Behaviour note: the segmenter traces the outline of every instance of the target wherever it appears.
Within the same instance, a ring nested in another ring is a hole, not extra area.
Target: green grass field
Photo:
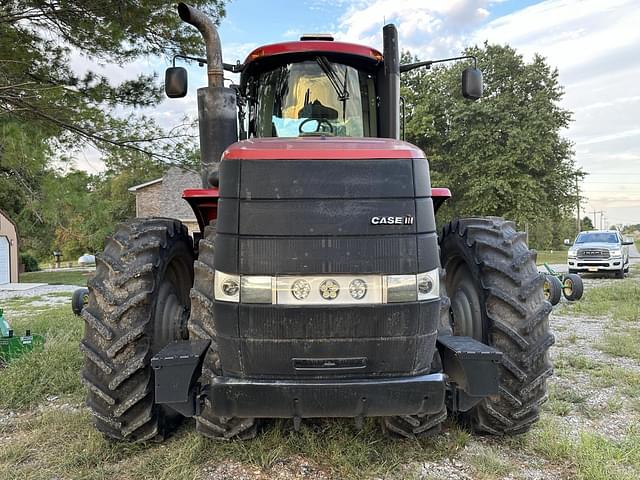
[[[536,265],[543,265],[544,263],[553,264],[562,264],[566,263],[567,259],[567,250],[558,250],[548,251],[542,250],[537,252],[537,256]]]
[[[61,271],[55,271],[47,272],[41,271],[24,273],[20,275],[20,283],[45,283],[53,285],[71,285],[86,286],[88,280],[93,274],[93,272],[86,271],[65,270]]]

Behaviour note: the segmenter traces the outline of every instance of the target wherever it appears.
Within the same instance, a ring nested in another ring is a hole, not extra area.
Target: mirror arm
[[[203,66],[207,63],[207,59],[199,57],[188,56],[188,55],[177,54],[173,56],[172,62],[172,66],[175,67],[176,62],[176,58],[179,58],[187,60],[192,60],[198,62],[199,66]],[[229,71],[233,73],[238,73],[243,71],[244,65],[238,61],[236,64],[223,63],[223,69]]]
[[[477,58],[472,55],[461,56],[448,58],[437,60],[433,60],[425,61],[409,64],[400,65],[400,71],[401,73],[413,70],[422,67],[430,68],[432,64],[459,60],[466,59],[473,59],[474,63],[474,68],[477,68]]]

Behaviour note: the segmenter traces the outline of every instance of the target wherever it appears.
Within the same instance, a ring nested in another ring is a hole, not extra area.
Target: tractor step
[[[499,394],[499,382],[498,367],[503,353],[490,346],[484,344],[470,337],[456,336],[440,336],[436,342],[441,356],[444,372],[449,378],[449,394],[447,400],[448,408],[453,411],[467,411],[487,396]]]

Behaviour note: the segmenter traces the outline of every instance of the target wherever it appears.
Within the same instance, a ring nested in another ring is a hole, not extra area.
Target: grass
[[[541,250],[537,252],[537,256],[536,265],[543,265],[544,263],[555,264],[565,264],[567,261],[567,250],[561,249],[563,250]]]
[[[586,288],[582,300],[564,304],[562,312],[563,315],[572,315],[578,317],[601,317],[610,316],[613,321],[636,322],[640,321],[640,283],[637,278],[629,277],[624,280],[616,280],[597,288]]]
[[[82,321],[73,315],[69,305],[63,305],[42,309],[30,307],[26,304],[10,303],[5,313],[15,332],[21,332],[28,329],[45,337],[45,347],[44,351],[27,354],[11,362],[0,371],[0,408],[19,410],[35,406],[41,403],[49,396],[67,396],[74,400],[79,400],[82,396],[82,387],[79,380],[79,375],[82,359],[78,346],[82,332]],[[11,310],[18,307],[17,315],[11,315]]]
[[[243,464],[250,473],[258,469],[268,473],[273,468],[280,468],[291,459],[302,457],[316,469],[328,472],[335,478],[355,479],[371,475],[398,474],[402,465],[418,460],[435,460],[455,453],[462,447],[455,442],[468,437],[454,435],[449,438],[442,436],[430,441],[396,441],[384,438],[373,421],[367,421],[362,431],[356,431],[351,422],[331,420],[303,424],[300,432],[292,432],[289,422],[275,421],[255,439],[247,442],[217,442],[209,440],[196,433],[192,422],[187,422],[181,430],[162,445],[154,444],[132,445],[109,442],[93,429],[88,413],[84,411],[66,411],[61,409],[19,420],[13,432],[13,440],[0,449],[0,479],[25,479],[75,478],[92,479],[116,478],[137,479],[175,479],[196,478],[206,468],[212,469],[225,460]]]
[[[632,428],[621,441],[612,440],[595,433],[581,433],[576,436],[566,430],[555,420],[551,417],[544,417],[538,425],[528,436],[527,449],[551,461],[566,464],[567,470],[573,471],[575,475],[567,475],[567,477],[588,480],[608,480],[612,479],[627,480],[637,479],[640,475],[640,433]]]
[[[52,285],[71,285],[86,286],[88,280],[93,274],[94,272],[69,270],[70,271],[59,271],[45,272],[41,271],[37,272],[28,272],[20,275],[20,283],[46,283]]]

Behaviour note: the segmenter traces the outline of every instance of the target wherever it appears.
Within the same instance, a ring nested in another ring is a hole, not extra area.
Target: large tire
[[[383,431],[390,436],[409,438],[433,436],[440,432],[442,424],[447,418],[447,409],[445,404],[439,412],[432,414],[411,415],[382,417],[381,424]],[[438,327],[438,335],[450,335],[452,332],[449,319],[450,301],[446,291],[445,278],[446,277],[445,270],[440,268],[440,321]],[[432,363],[432,372],[442,372],[442,367],[441,360],[438,352],[436,349]]]
[[[210,346],[203,363],[201,383],[205,385],[211,383],[216,376],[222,375],[215,335],[216,331],[214,313],[214,259],[216,228],[216,222],[214,221],[206,227],[202,238],[199,243],[199,253],[194,265],[195,275],[194,284],[191,293],[191,311],[188,323],[190,338],[211,340]],[[201,413],[196,418],[196,428],[198,432],[210,438],[217,439],[249,439],[255,437],[257,430],[257,421],[253,418],[219,417],[214,415],[209,400],[205,400]]]
[[[545,277],[543,285],[543,293],[545,300],[549,301],[553,307],[561,301],[563,290],[563,286],[560,280],[556,276],[549,274],[544,274]]]
[[[189,291],[193,281],[193,244],[185,226],[176,220],[159,218],[133,220],[118,226],[113,236],[107,239],[104,252],[98,256],[96,274],[89,283],[90,296],[88,305],[81,311],[85,322],[85,334],[80,346],[86,358],[81,380],[88,388],[87,404],[92,413],[96,428],[111,439],[131,441],[161,440],[180,418],[176,413],[154,403],[154,376],[150,364],[151,357],[171,341],[188,338],[186,326],[190,304]]]
[[[539,407],[546,399],[546,380],[553,372],[548,356],[548,350],[555,340],[549,329],[548,317],[552,307],[543,297],[542,284],[545,278],[537,270],[535,263],[535,252],[528,249],[524,234],[516,231],[513,223],[496,217],[455,220],[444,227],[441,239],[441,261],[447,272],[446,284],[452,303],[451,309],[454,334],[472,337],[503,352],[499,373],[500,381],[499,394],[485,399],[463,416],[477,432],[501,435],[524,433],[539,417]]]

